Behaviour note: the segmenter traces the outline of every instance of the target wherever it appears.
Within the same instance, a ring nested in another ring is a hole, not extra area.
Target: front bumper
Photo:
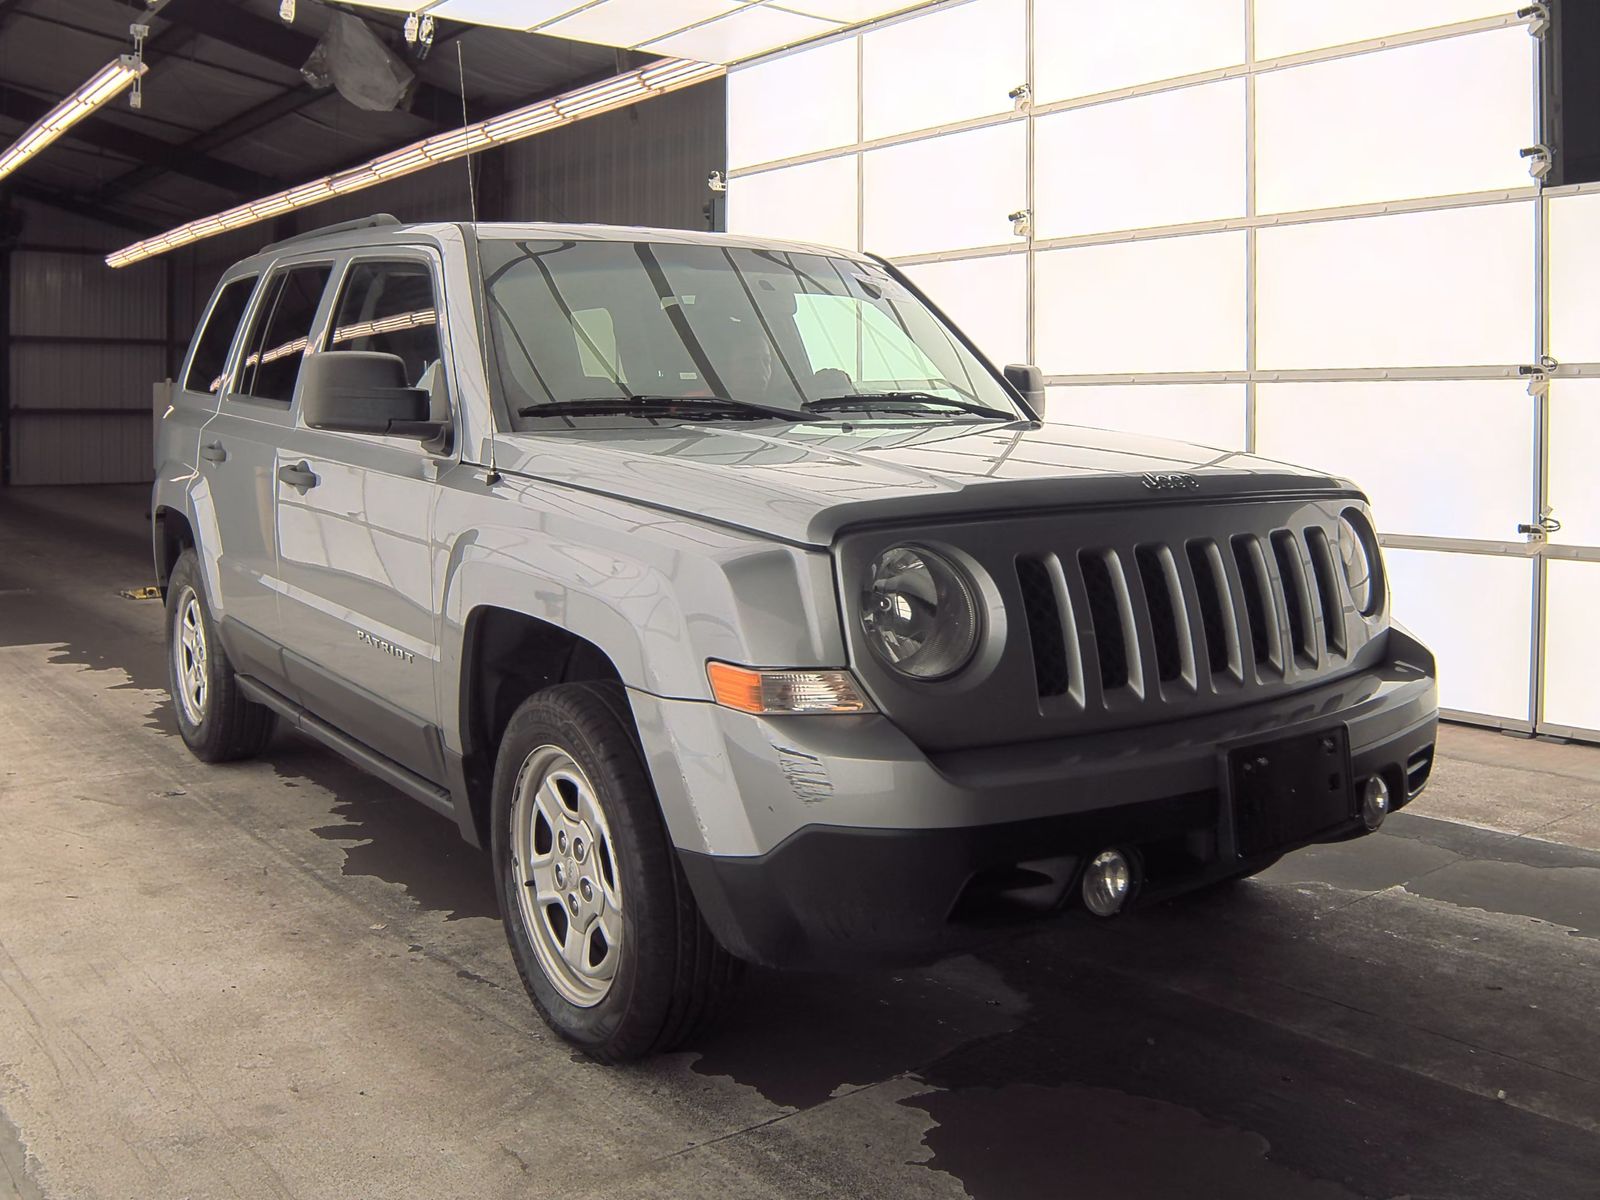
[[[1437,727],[1437,696],[1429,653],[1398,629],[1391,631],[1389,660],[1375,668],[1272,702],[1190,720],[1041,743],[924,756],[883,718],[793,718],[764,721],[714,708],[721,734],[718,779],[694,774],[712,755],[678,759],[675,783],[695,794],[699,835],[756,844],[755,852],[724,852],[673,832],[685,873],[708,923],[728,950],[751,961],[790,968],[910,962],[931,958],[979,940],[998,923],[1072,907],[1083,862],[1108,845],[1134,849],[1145,872],[1134,904],[1145,904],[1255,868],[1298,846],[1359,836],[1366,831],[1357,814],[1251,858],[1241,857],[1233,835],[1226,766],[1228,749],[1344,727],[1353,781],[1382,774],[1398,809],[1426,783]],[[708,794],[716,784],[738,796],[736,821]],[[663,796],[671,827],[690,800],[679,791],[677,806]],[[661,731],[642,721],[647,750]],[[652,753],[652,768],[661,791],[664,764]]]

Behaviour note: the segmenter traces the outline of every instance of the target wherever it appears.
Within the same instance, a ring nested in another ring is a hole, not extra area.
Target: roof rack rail
[[[392,227],[402,224],[393,214],[379,213],[363,217],[332,224],[294,235],[263,246],[261,252],[273,250],[334,234],[370,228]]]

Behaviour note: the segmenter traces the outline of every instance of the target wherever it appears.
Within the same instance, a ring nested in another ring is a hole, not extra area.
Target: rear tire
[[[266,746],[275,728],[275,713],[247,699],[238,686],[237,677],[225,653],[207,603],[195,553],[193,548],[184,550],[171,572],[167,593],[167,634],[169,686],[180,734],[192,752],[203,761],[214,763],[254,757]]]
[[[714,1020],[736,984],[742,965],[718,944],[700,914],[669,838],[640,750],[625,693],[616,683],[577,683],[554,686],[529,697],[512,716],[499,746],[493,787],[492,854],[504,926],[518,971],[538,1012],[555,1032],[596,1060],[615,1064],[676,1047]]]

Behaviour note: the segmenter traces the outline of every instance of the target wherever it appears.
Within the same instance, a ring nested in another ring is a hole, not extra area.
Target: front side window
[[[331,272],[327,264],[297,266],[270,275],[257,311],[241,373],[239,390],[242,394],[288,404],[292,400],[301,365],[308,348],[312,324]]]
[[[395,355],[404,362],[408,384],[430,391],[432,419],[448,420],[448,401],[445,387],[436,297],[431,273],[426,264],[413,261],[359,261],[351,267],[343,286],[326,346],[331,351],[363,351]]]
[[[921,301],[878,265],[818,254],[693,244],[490,239],[483,242],[482,261],[501,384],[519,429],[540,427],[539,407],[629,398],[688,402],[727,399],[798,419],[830,411],[874,416],[892,411],[899,417],[968,414],[1014,419],[1021,415],[995,375]]]
[[[222,288],[198,335],[183,386],[188,391],[216,394],[222,389],[227,358],[256,282],[255,275],[231,281]]]

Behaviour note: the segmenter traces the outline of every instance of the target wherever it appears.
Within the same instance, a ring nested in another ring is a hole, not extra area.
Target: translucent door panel
[[[1240,64],[1245,60],[1245,0],[1146,0],[1105,4],[1097,0],[1034,0],[1035,81],[1039,100],[1045,102],[1100,93]]]
[[[1310,0],[1255,0],[1255,52],[1258,60],[1440,26],[1477,18],[1514,12],[1520,5],[1502,0],[1341,0],[1326,3]]]
[[[857,208],[858,172],[856,155],[851,154],[840,158],[764,172],[730,181],[728,196],[727,225],[730,232],[817,242],[824,245],[858,249]]]
[[[1047,416],[1050,421],[1116,430],[1241,451],[1246,443],[1246,392],[1243,384],[1199,385],[1148,384],[1140,385],[1079,385],[1048,388]]]
[[[1027,360],[1027,263],[1022,253],[988,258],[962,260],[908,267],[905,273],[998,367]]]
[[[1010,91],[1026,81],[1026,0],[974,0],[967,4],[907,20],[870,33],[863,38],[863,112],[865,136],[870,140],[1011,111]]]
[[[1245,364],[1245,235],[1241,231],[1055,250],[1036,255],[1036,356],[1047,374],[1090,374],[1240,370]]]
[[[1531,719],[1528,708],[1531,655],[1533,560],[1528,558],[1390,549],[1385,553],[1393,600],[1393,617],[1426,643],[1437,657],[1441,706],[1465,712],[1525,722]]]
[[[729,167],[735,169],[853,144],[857,136],[857,49],[854,41],[846,40],[729,73],[727,85],[727,155]]]
[[[1070,110],[1036,120],[1036,235],[1049,238],[1241,216],[1245,211],[1245,84],[1239,79]]]
[[[1535,44],[1522,27],[1513,27],[1262,74],[1257,81],[1257,207],[1260,212],[1295,211],[1396,199],[1526,187],[1532,183],[1518,150],[1537,141],[1533,73]]]
[[[1267,457],[1310,465],[1350,479],[1369,494],[1381,532],[1501,541],[1517,541],[1516,524],[1527,521],[1533,506],[1533,403],[1522,382],[1497,380],[1457,382],[1360,382],[1259,385],[1257,393],[1257,450]]]
[[[1557,725],[1600,731],[1600,640],[1596,635],[1596,622],[1600,609],[1600,563],[1559,560],[1550,560],[1547,565],[1543,720]]]
[[[1533,205],[1531,201],[1260,229],[1258,236],[1258,365],[1264,369],[1332,367],[1499,365],[1526,362],[1533,351],[1534,267]]]
[[[1017,242],[1008,214],[1026,206],[1027,193],[1025,177],[1026,135],[1021,122],[927,139],[864,154],[865,248],[892,257]]]
[[[1551,353],[1560,363],[1600,362],[1600,291],[1595,282],[1600,279],[1600,193],[1554,197],[1549,200],[1549,290]]]
[[[1600,546],[1600,423],[1600,379],[1558,379],[1551,382],[1550,401],[1548,498],[1554,517],[1561,522],[1561,529],[1550,536],[1553,542],[1572,545]]]

